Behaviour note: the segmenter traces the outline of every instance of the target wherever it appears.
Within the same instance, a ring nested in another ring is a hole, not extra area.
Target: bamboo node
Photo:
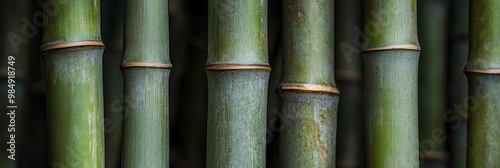
[[[104,48],[105,46],[102,41],[79,41],[75,42],[68,42],[64,43],[52,44],[45,45],[40,48],[41,52],[44,52],[52,50],[67,48],[81,47],[90,46],[100,47]]]
[[[271,71],[271,69],[268,65],[254,64],[208,64],[210,65],[206,65],[205,70],[210,71],[228,71],[247,70],[254,70]]]
[[[293,92],[312,93],[323,93],[327,94],[340,95],[340,93],[337,88],[329,86],[317,84],[310,84],[292,83],[283,83],[278,86],[278,89],[283,92],[287,91],[289,92]]]
[[[397,45],[393,45],[385,46],[375,47],[371,48],[363,49],[363,52],[369,52],[380,51],[397,50],[406,50],[421,51],[421,47],[417,45],[413,44],[399,44]]]
[[[464,70],[465,73],[483,74],[494,75],[499,75],[500,73],[500,69],[477,69],[473,70]]]
[[[171,64],[160,63],[146,62],[129,62],[131,63],[121,64],[120,67],[121,69],[134,68],[140,68],[138,67],[145,68],[155,68],[166,69],[170,69],[174,66]]]

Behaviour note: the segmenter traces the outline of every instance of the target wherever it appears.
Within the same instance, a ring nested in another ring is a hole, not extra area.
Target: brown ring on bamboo
[[[278,86],[278,89],[283,92],[286,91],[291,92],[310,93],[323,93],[327,94],[340,95],[340,93],[337,88],[329,86],[317,84],[311,84],[291,83],[283,83]]]
[[[393,45],[385,46],[375,47],[371,48],[363,49],[363,52],[369,52],[380,51],[397,50],[406,50],[421,51],[421,47],[417,45],[413,44],[399,44],[397,45]]]
[[[144,62],[129,62],[131,63],[121,64],[120,67],[121,69],[134,68],[153,68],[166,69],[170,69],[174,66],[171,64],[162,63]]]
[[[449,156],[450,155],[446,152],[436,151],[420,151],[420,153],[419,155],[421,159],[438,160],[447,160]]]
[[[210,71],[227,71],[246,70],[254,70],[271,71],[271,69],[268,65],[252,64],[208,64],[210,65],[206,65],[205,70]]]
[[[68,42],[64,43],[52,44],[45,45],[40,48],[41,52],[44,52],[52,50],[67,48],[79,47],[92,46],[100,47],[104,48],[105,46],[102,41],[79,41],[75,42]]]
[[[477,69],[475,70],[464,70],[465,73],[469,73],[482,74],[495,75],[499,75],[500,73],[500,69]]]

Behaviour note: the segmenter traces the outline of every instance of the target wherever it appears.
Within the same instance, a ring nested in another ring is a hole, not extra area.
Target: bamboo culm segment
[[[267,1],[229,0],[208,0],[208,54],[206,68],[208,83],[207,150],[207,167],[211,168],[218,167],[265,167],[266,143],[266,115],[269,74],[267,39]],[[241,68],[256,66],[260,68]]]
[[[44,61],[47,96],[48,150],[48,158],[50,166],[59,167],[104,167],[104,141],[102,83],[102,60],[103,48],[82,47],[43,53],[43,63]]]
[[[167,135],[168,131],[168,92],[167,88],[170,69],[144,68],[129,68],[122,70],[125,78],[124,93],[124,115],[126,118],[124,122],[122,164],[123,167],[168,167],[169,160],[168,153],[168,148],[169,140]]]
[[[364,50],[369,52],[364,52],[365,86],[365,93],[367,141],[367,165],[374,167],[419,167],[418,112],[418,66],[420,50],[417,33],[417,4],[415,0],[408,1],[394,0],[373,0],[364,2],[364,24],[366,36]]]
[[[280,167],[335,167],[335,152],[337,116],[336,112],[337,108],[338,96],[325,94],[282,92],[283,104],[283,123],[285,127],[281,133],[280,144]]]
[[[279,89],[283,100],[282,107],[284,128],[280,135],[279,159],[281,167],[335,167],[335,153],[338,92],[335,86],[334,65],[334,51],[333,47],[334,39],[333,33],[334,25],[333,19],[334,5],[333,1],[326,0],[312,1],[285,0],[282,5],[283,9],[283,52],[282,68],[283,75]]]
[[[45,0],[44,3],[56,3],[54,7],[57,14],[46,18],[43,33],[42,46],[63,46],[76,43],[92,41],[100,45],[80,45],[68,47],[57,47],[41,52],[44,64],[45,81],[47,93],[46,97],[47,111],[48,147],[48,164],[52,167],[104,167],[104,156],[103,97],[102,62],[103,46],[101,42],[100,23],[100,1],[81,1],[57,0],[57,2],[49,2]]]
[[[169,167],[169,131],[168,127],[169,115],[168,92],[170,69],[171,68],[169,54],[168,13],[168,0],[145,0],[141,1],[133,0],[126,0],[124,5],[125,9],[124,40],[124,48],[121,66],[124,79],[124,112],[122,146],[122,167],[126,168],[149,167]]]
[[[490,0],[476,0],[470,2],[470,46],[469,59],[466,68],[467,76],[469,84],[469,102],[475,102],[469,104],[468,110],[470,114],[468,127],[467,152],[467,167],[492,167],[500,165],[500,128],[498,123],[500,107],[500,77],[498,73],[489,74],[482,71],[495,71],[500,69],[500,43],[498,40],[500,37],[500,31],[498,28],[500,25],[500,1]]]
[[[417,77],[419,52],[406,50],[394,50],[392,51],[369,52],[364,54],[365,66],[366,100],[367,156],[367,165],[374,167],[418,167],[419,163],[418,129],[418,110]]]
[[[207,167],[237,167],[241,166],[254,167],[265,167],[265,147],[266,139],[265,135],[267,90],[261,88],[267,88],[267,81],[269,77],[269,72],[265,71],[207,71],[208,83],[208,98],[209,102],[208,109],[208,122],[207,131],[208,137],[207,146]]]

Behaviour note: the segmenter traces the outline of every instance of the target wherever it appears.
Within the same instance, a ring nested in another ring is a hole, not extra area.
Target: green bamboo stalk
[[[339,100],[337,135],[339,137],[337,141],[337,148],[336,163],[337,167],[365,167],[364,161],[365,159],[365,142],[364,138],[365,134],[364,122],[363,93],[363,64],[361,49],[361,41],[358,37],[362,27],[362,0],[337,0],[335,6],[335,21],[342,24],[335,24],[335,68],[337,85],[341,94]]]
[[[498,124],[498,119],[500,119],[500,106],[498,97],[500,93],[500,41],[497,40],[500,38],[500,10],[500,1],[492,0],[476,0],[470,2],[470,37],[471,41],[470,46],[469,59],[466,68],[467,76],[469,84],[469,110],[470,115],[468,128],[467,151],[467,167],[494,167],[500,165],[500,128]]]
[[[418,138],[418,103],[417,90],[418,64],[420,49],[417,36],[416,1],[388,0],[365,1],[364,21],[366,37],[364,49],[365,86],[366,104],[367,154],[367,164],[371,167],[419,167]]]
[[[208,0],[208,56],[207,60],[208,98],[207,155],[207,167],[264,167],[266,154],[266,120],[267,90],[270,71],[267,54],[267,1],[229,0]]]
[[[420,151],[421,167],[446,167],[447,163],[447,153],[445,143],[446,138],[443,115],[445,108],[445,66],[446,40],[446,8],[443,0],[420,0],[418,3],[418,19],[419,25],[420,43],[423,49],[420,57],[419,66],[419,107],[419,133]]]
[[[169,56],[168,13],[168,2],[165,0],[125,0],[124,48],[121,65],[124,78],[124,110],[123,133],[122,156],[122,167],[126,168],[147,167],[169,167],[169,161],[168,96],[168,82],[171,66]]]
[[[282,82],[279,87],[283,101],[282,108],[284,129],[280,136],[280,167],[335,167],[335,151],[338,93],[335,85],[334,70],[334,18],[334,2],[328,0],[312,1],[284,0],[283,5],[283,47]]]
[[[467,144],[467,101],[468,87],[467,78],[463,71],[466,64],[469,50],[468,49],[469,44],[468,39],[468,26],[469,5],[468,0],[453,0],[450,4],[450,47],[448,63],[448,81],[449,79],[447,98],[448,101],[447,106],[449,113],[447,116],[448,137],[448,146],[450,155],[449,160],[449,166],[456,168],[466,168]]]
[[[104,167],[104,159],[103,107],[102,88],[102,56],[104,48],[101,41],[100,28],[100,1],[80,1],[58,0],[54,6],[57,13],[46,19],[47,25],[43,28],[42,54],[44,65],[47,96],[48,149],[48,164],[53,167]]]

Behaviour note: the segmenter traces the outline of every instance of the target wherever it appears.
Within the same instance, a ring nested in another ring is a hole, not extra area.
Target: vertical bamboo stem
[[[281,83],[279,87],[283,100],[282,108],[284,129],[280,136],[280,166],[285,167],[335,167],[335,152],[338,93],[334,79],[334,21],[333,17],[334,7],[334,2],[329,0],[311,1],[283,0],[283,20],[284,24],[283,31],[283,74]]]
[[[44,63],[45,76],[47,95],[48,150],[49,165],[53,167],[104,167],[104,145],[103,122],[102,73],[102,57],[104,46],[101,41],[100,28],[100,1],[80,1],[58,0],[55,6],[57,14],[47,18],[46,25],[43,30],[42,51],[42,56]]]
[[[124,110],[122,156],[122,167],[126,168],[147,167],[169,167],[169,162],[168,95],[168,82],[171,66],[169,56],[168,13],[168,4],[167,0],[125,0],[124,48],[121,67],[124,78]]]
[[[418,13],[419,30],[420,38],[420,43],[423,49],[420,57],[419,66],[419,122],[419,134],[421,167],[445,167],[447,163],[447,154],[445,146],[446,137],[445,132],[443,114],[445,110],[445,73],[446,31],[446,8],[443,0],[421,0],[417,2],[419,6]]]
[[[468,128],[467,153],[467,167],[494,167],[500,165],[500,128],[498,122],[500,118],[500,107],[498,95],[500,94],[500,41],[497,40],[500,38],[500,10],[500,1],[492,0],[476,0],[470,2],[470,37],[471,41],[470,46],[469,59],[466,68],[467,76],[469,84],[469,109],[470,115]]]
[[[372,167],[418,167],[419,163],[418,148],[418,102],[417,89],[418,64],[420,49],[417,34],[416,9],[416,1],[388,0],[371,0],[364,3],[365,8],[364,17],[366,38],[364,49],[364,61],[366,89],[366,96],[367,164]]]
[[[365,167],[364,161],[365,159],[365,126],[363,100],[363,63],[361,49],[362,40],[357,37],[361,30],[363,22],[362,21],[363,10],[362,0],[337,0],[335,3],[335,36],[335,69],[338,89],[341,93],[339,100],[337,134],[338,138],[337,143],[336,165],[339,167]]]
[[[267,86],[268,88],[269,72],[267,42],[267,1],[229,0],[209,0],[208,5],[209,21],[207,69],[208,89],[208,104],[207,149],[207,167],[265,167],[265,161]]]
[[[466,63],[469,50],[468,34],[469,8],[469,4],[468,0],[452,0],[450,6],[450,45],[448,73],[449,77],[448,92],[447,98],[448,100],[447,109],[451,113],[447,114],[448,140],[448,146],[450,155],[449,164],[450,167],[459,168],[466,168],[467,144],[467,101],[468,87],[467,78],[463,71]]]

